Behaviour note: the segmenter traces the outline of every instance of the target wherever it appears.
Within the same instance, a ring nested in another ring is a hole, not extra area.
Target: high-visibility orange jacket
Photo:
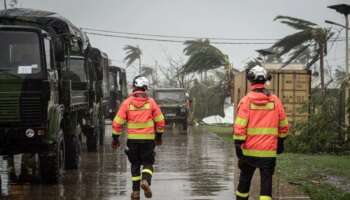
[[[278,97],[272,94],[268,96],[261,92],[254,92],[253,89],[264,88],[264,84],[256,84],[250,87],[250,91],[240,102],[237,109],[237,116],[234,123],[234,132],[233,139],[242,142],[242,146],[243,155],[257,157],[276,157],[277,143],[278,137],[285,138],[289,129],[289,125],[285,111]]]
[[[112,126],[112,134],[116,135],[120,135],[122,132],[122,128],[125,123],[127,125],[128,139],[133,140],[155,140],[155,127],[158,134],[159,133],[163,133],[165,124],[164,117],[159,107],[153,98],[148,97],[146,93],[142,91],[135,91],[122,103],[113,121]]]

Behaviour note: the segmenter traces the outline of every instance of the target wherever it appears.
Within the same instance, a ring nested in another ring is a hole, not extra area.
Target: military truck
[[[96,134],[100,131],[98,115],[100,108],[100,103],[96,98],[96,89],[93,85],[91,75],[95,69],[88,59],[90,44],[86,35],[69,21],[56,13],[29,9],[9,9],[0,11],[0,151],[0,155],[10,155],[22,153],[38,153],[40,173],[43,180],[47,182],[58,182],[62,179],[65,168],[71,169],[79,168],[81,159],[82,139],[82,130],[86,134]]]
[[[189,108],[186,102],[186,90],[183,88],[158,88],[153,91],[153,98],[155,99],[159,106],[164,116],[166,124],[173,123],[181,123],[182,125],[182,129],[186,131],[187,129],[187,122],[188,118]]]
[[[121,103],[128,97],[127,86],[126,72],[125,69],[115,66],[110,66],[109,71],[109,89],[110,93],[108,111],[105,116],[112,120],[113,120],[118,109]]]
[[[82,132],[86,135],[87,141],[87,147],[88,151],[95,151],[99,150],[100,145],[104,145],[105,127],[105,114],[109,108],[109,73],[110,59],[108,59],[108,55],[97,48],[91,47],[88,53],[88,64],[91,70],[89,70],[89,84],[90,94],[89,109],[97,109],[92,112],[96,115],[91,119],[92,123],[91,125],[95,127],[99,127],[99,129],[89,133],[90,128],[90,124],[84,127],[84,131]]]

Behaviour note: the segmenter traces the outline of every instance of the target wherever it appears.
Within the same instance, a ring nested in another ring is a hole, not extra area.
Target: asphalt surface
[[[156,160],[152,183],[153,199],[158,200],[218,200],[235,199],[234,194],[239,172],[236,166],[235,155],[233,145],[226,143],[215,135],[199,128],[190,126],[187,132],[180,131],[179,127],[167,127],[163,140],[163,145],[156,147]],[[29,181],[10,180],[7,171],[7,160],[0,157],[0,173],[2,181],[2,199],[11,199],[20,200],[24,199],[43,200],[67,200],[71,199],[82,200],[96,199],[107,200],[125,200],[130,199],[131,187],[131,180],[130,165],[124,153],[125,145],[125,135],[122,139],[122,145],[118,150],[114,150],[110,147],[111,137],[111,126],[107,124],[106,131],[105,146],[98,152],[83,152],[81,168],[77,170],[67,170],[61,184],[46,185],[41,182],[39,176],[35,176]],[[293,187],[278,180],[274,180],[274,199],[307,199],[307,197],[299,194]],[[256,172],[251,191],[251,199],[258,199],[260,181]],[[16,173],[19,178],[21,175],[21,169],[22,155],[15,155],[15,161]],[[145,199],[142,192],[141,199]]]

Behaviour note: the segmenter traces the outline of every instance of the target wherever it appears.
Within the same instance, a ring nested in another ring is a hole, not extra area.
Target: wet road
[[[232,145],[228,144],[221,140],[215,135],[207,132],[198,128],[189,127],[188,133],[181,132],[175,127],[174,129],[167,127],[163,140],[163,145],[155,148],[157,154],[152,183],[153,199],[158,200],[216,200],[235,199],[233,196],[235,190],[238,177],[233,175],[239,173],[235,167],[234,150]],[[30,184],[26,183],[10,182],[7,173],[7,161],[0,159],[0,170],[2,181],[2,189],[3,199],[26,199],[45,200],[49,199],[66,200],[72,199],[83,200],[87,199],[116,200],[123,200],[130,199],[131,187],[131,182],[130,165],[124,153],[125,145],[125,139],[122,139],[122,146],[117,150],[112,150],[110,146],[111,138],[106,137],[105,146],[97,153],[85,152],[82,155],[82,164],[80,170],[72,170],[66,171],[65,176],[61,184],[49,185],[42,184],[38,181]],[[306,199],[289,186],[275,179],[274,186],[274,199]],[[258,199],[259,188],[258,184],[260,180],[255,180],[256,185],[252,185],[251,199]],[[15,158],[16,174],[20,174],[20,169],[21,155],[17,155]],[[108,137],[111,133],[110,125],[107,125],[106,132]],[[142,194],[140,199],[145,199]]]

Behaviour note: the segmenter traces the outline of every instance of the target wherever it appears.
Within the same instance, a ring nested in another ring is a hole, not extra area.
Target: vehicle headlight
[[[35,134],[34,130],[32,129],[27,129],[26,131],[26,135],[28,138],[32,138]]]

